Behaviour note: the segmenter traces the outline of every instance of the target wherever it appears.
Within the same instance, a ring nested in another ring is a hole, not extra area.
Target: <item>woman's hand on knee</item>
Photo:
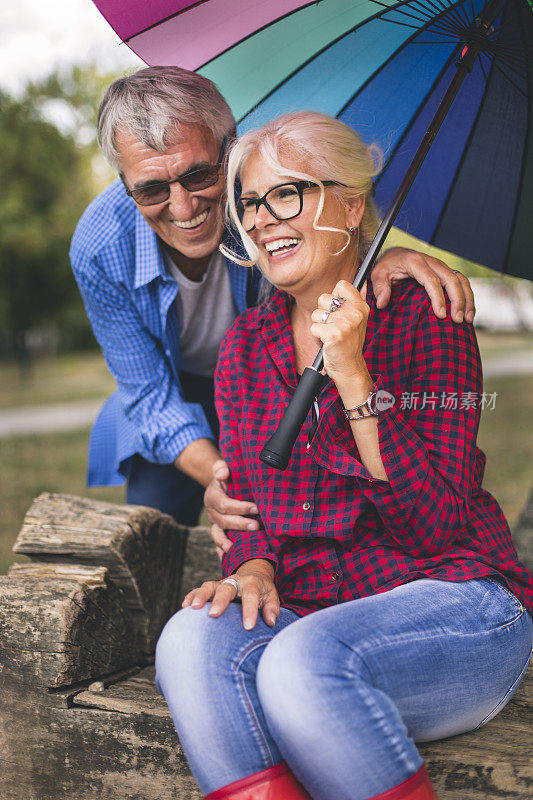
[[[189,606],[195,609],[202,608],[207,601],[212,601],[209,617],[220,617],[233,599],[240,598],[242,603],[243,627],[248,630],[254,629],[257,621],[258,612],[261,608],[263,618],[266,624],[272,627],[275,623],[279,614],[280,606],[279,597],[273,579],[273,570],[270,563],[263,562],[252,566],[252,562],[248,562],[231,577],[236,581],[239,587],[238,592],[233,584],[222,581],[207,581],[187,594],[182,603],[183,608]],[[267,570],[261,565],[268,564]],[[267,573],[272,572],[272,577]]]

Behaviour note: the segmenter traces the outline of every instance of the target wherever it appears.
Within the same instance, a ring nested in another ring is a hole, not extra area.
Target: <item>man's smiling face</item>
[[[188,260],[204,259],[216,249],[221,239],[224,225],[221,200],[224,186],[224,176],[221,168],[218,183],[208,188],[190,193],[177,182],[170,185],[170,197],[164,202],[148,206],[136,205],[150,226],[169,247],[183,255]],[[215,140],[210,132],[200,126],[182,125],[175,139],[163,153],[149,147],[124,128],[117,131],[115,142],[119,153],[122,173],[128,188],[133,189],[152,183],[175,179],[189,170],[216,163],[220,145]]]

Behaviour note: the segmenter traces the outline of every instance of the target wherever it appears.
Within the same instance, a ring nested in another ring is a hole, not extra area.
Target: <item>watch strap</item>
[[[343,413],[348,420],[352,421],[374,416],[376,417],[380,415],[376,407],[376,397],[377,393],[375,389],[373,389],[365,401],[357,407],[350,409],[343,408]]]

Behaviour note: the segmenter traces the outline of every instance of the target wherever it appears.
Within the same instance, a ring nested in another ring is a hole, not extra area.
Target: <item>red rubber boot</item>
[[[408,779],[395,787],[374,797],[370,800],[438,800],[437,796],[430,781],[425,765],[423,765],[419,771]]]
[[[225,786],[205,796],[204,800],[312,800],[308,794],[290,771],[286,764],[283,762]]]
[[[203,800],[311,800],[309,795],[298,782],[286,765],[282,763],[242,779],[226,786],[206,796]],[[417,773],[402,783],[371,799],[372,800],[438,800],[430,781],[424,764]]]

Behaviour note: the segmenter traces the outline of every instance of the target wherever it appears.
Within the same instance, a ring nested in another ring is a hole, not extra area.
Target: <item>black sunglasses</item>
[[[284,221],[295,218],[302,212],[303,204],[303,192],[307,189],[316,189],[320,186],[313,181],[301,180],[274,186],[260,198],[254,198],[242,196],[237,200],[237,213],[245,231],[250,232],[255,228],[255,218],[262,204],[274,218],[280,221]],[[336,181],[325,180],[321,182],[323,186],[340,186],[345,185]]]
[[[227,135],[222,142],[216,164],[208,164],[198,169],[187,171],[176,178],[168,181],[156,182],[134,189],[129,189],[121,172],[120,177],[126,190],[126,194],[133,198],[136,203],[143,206],[158,204],[167,201],[170,195],[170,185],[177,182],[188,192],[193,192],[208,188],[216,184],[219,179],[219,172],[228,142]]]

